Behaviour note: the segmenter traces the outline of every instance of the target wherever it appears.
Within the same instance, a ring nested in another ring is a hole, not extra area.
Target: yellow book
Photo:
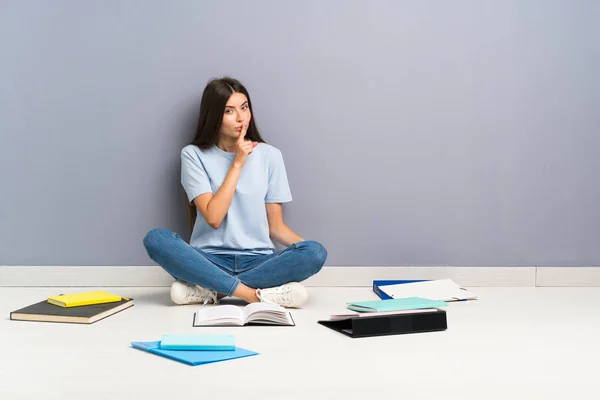
[[[71,307],[107,303],[116,302],[121,301],[122,297],[102,291],[95,291],[93,292],[87,292],[61,295],[48,297],[47,302],[62,307]]]

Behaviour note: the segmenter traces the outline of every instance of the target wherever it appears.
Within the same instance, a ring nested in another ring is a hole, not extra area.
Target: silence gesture
[[[242,125],[240,134],[236,144],[236,152],[234,158],[234,165],[240,168],[244,166],[246,161],[249,154],[251,154],[254,148],[259,143],[244,139],[246,135],[248,125]]]

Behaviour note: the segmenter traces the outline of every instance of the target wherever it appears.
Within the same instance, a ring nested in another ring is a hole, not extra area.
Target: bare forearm
[[[232,164],[222,184],[208,204],[207,208],[210,224],[217,227],[220,225],[228,211],[234,195],[241,171],[241,167]]]
[[[288,247],[293,244],[300,242],[305,240],[293,231],[285,224],[281,224],[280,226],[271,230],[270,234],[273,239],[285,246]]]

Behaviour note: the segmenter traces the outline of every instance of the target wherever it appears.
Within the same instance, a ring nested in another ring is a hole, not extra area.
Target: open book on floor
[[[194,313],[193,327],[212,326],[236,326],[259,325],[295,326],[295,323],[289,311],[278,305],[266,303],[251,303],[244,307],[232,305],[222,305],[203,307]]]

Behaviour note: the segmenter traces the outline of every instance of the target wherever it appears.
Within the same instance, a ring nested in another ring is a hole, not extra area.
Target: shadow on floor
[[[171,297],[170,299],[169,289],[165,288],[165,290],[160,292],[150,293],[141,294],[134,297],[134,301],[139,303],[148,304],[168,306],[179,306],[172,302]],[[231,297],[227,297],[219,300],[219,305],[231,305],[244,306],[248,304],[247,302],[241,299]]]

